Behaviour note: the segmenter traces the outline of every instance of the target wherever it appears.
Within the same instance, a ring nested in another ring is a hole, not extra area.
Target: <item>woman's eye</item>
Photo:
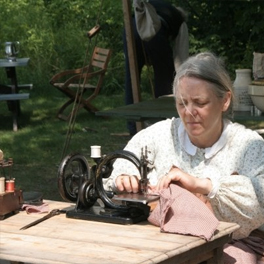
[[[199,106],[204,106],[208,103],[206,102],[197,102],[195,103]]]
[[[180,106],[185,106],[186,104],[182,102],[177,102],[177,105]]]

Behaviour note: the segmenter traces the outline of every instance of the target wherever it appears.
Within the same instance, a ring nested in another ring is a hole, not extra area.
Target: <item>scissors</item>
[[[55,210],[50,211],[48,214],[41,218],[37,220],[36,220],[29,224],[21,228],[20,229],[20,230],[24,230],[36,225],[39,223],[40,223],[56,215],[58,215],[62,213],[66,213],[65,212],[64,210],[57,209],[53,209]]]

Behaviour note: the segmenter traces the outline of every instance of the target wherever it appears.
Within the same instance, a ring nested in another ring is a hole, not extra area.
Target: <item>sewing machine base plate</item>
[[[124,194],[120,194],[114,195],[113,200],[117,201],[126,202],[131,202],[135,203],[136,202],[144,204],[148,204],[155,201],[159,200],[159,196],[157,195],[146,194],[138,193],[122,193]]]
[[[135,211],[132,212],[134,213],[125,212],[115,209],[107,208],[103,208],[100,206],[92,206],[92,207],[82,210],[78,209],[70,210],[66,212],[66,217],[71,218],[85,220],[104,222],[108,223],[121,224],[128,225],[137,223],[143,221],[147,220],[149,214],[135,213]]]

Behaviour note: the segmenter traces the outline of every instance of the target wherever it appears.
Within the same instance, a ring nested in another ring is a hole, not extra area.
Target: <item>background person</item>
[[[182,10],[173,6],[171,3],[160,0],[150,0],[148,3],[154,7],[161,22],[161,26],[158,32],[148,41],[144,40],[144,36],[139,34],[138,29],[148,25],[146,24],[140,23],[135,19],[135,15],[132,19],[132,28],[134,36],[137,61],[139,76],[141,76],[142,69],[144,65],[152,65],[154,72],[154,81],[155,85],[154,90],[154,94],[155,98],[164,95],[172,94],[172,84],[175,74],[175,67],[184,61],[188,56],[189,43],[188,40],[188,31],[186,23],[186,16]],[[125,77],[125,101],[126,105],[133,104],[133,97],[129,61],[125,30],[123,34],[123,39],[125,59],[126,74]],[[136,134],[136,127],[135,122],[128,122],[128,129],[131,135]],[[138,8],[135,8],[135,12],[137,12]],[[140,10],[140,12],[144,12],[144,10]]]

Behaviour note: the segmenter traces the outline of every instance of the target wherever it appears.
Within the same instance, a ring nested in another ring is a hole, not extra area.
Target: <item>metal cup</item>
[[[5,42],[5,53],[7,60],[11,61],[15,61],[16,59],[17,54],[19,53],[20,47],[20,43],[17,41],[13,42]]]

